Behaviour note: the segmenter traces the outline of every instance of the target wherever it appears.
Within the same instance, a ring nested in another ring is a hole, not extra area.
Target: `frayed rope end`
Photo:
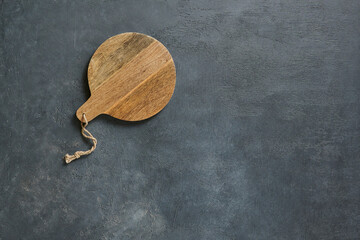
[[[79,158],[82,156],[76,153],[78,152],[74,153],[74,155],[72,155],[66,154],[64,157],[65,162],[68,164],[74,160]]]

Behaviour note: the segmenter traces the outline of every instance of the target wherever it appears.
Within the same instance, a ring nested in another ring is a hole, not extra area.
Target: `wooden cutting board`
[[[169,52],[164,45],[155,39],[144,34],[136,33],[124,33],[112,37],[106,40],[95,52],[90,61],[88,69],[88,81],[91,93],[90,97],[76,112],[77,118],[81,121],[84,112],[89,122],[100,114],[106,114],[122,120],[131,121],[138,121],[146,119],[160,112],[167,104],[172,96],[175,86],[176,78],[176,74],[174,62]]]

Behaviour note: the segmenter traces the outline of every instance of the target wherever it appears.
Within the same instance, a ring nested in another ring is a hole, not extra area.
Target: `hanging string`
[[[88,124],[85,113],[83,113],[82,118],[85,121],[81,121],[81,128],[82,128],[81,132],[84,137],[89,139],[92,140],[93,144],[93,145],[90,150],[84,151],[77,151],[72,155],[66,154],[64,158],[65,162],[68,164],[74,160],[75,160],[81,157],[82,156],[91,154],[96,148],[97,143],[97,139],[86,129],[86,127]]]

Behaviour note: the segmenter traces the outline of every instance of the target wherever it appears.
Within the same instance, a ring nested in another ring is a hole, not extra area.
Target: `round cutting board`
[[[176,78],[176,74],[174,62],[169,52],[164,45],[155,39],[147,35],[138,33],[124,33],[112,37],[106,40],[95,52],[90,61],[88,69],[88,81],[91,94],[90,98],[77,110],[76,115],[79,120],[83,122],[83,113],[85,113],[88,121],[90,121],[100,114],[106,114],[122,120],[131,121],[138,121],[146,119],[160,112],[167,104],[172,96],[175,86]]]

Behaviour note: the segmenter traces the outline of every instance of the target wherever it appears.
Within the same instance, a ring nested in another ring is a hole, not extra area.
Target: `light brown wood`
[[[81,122],[83,113],[85,113],[88,121],[90,121],[100,114],[107,114],[119,119],[129,121],[138,121],[146,119],[160,112],[167,104],[172,96],[175,87],[176,77],[175,65],[171,56],[165,46],[155,39],[149,36],[138,33],[123,33],[107,39],[95,52],[90,61],[88,69],[88,80],[91,96],[77,111],[76,116]]]

